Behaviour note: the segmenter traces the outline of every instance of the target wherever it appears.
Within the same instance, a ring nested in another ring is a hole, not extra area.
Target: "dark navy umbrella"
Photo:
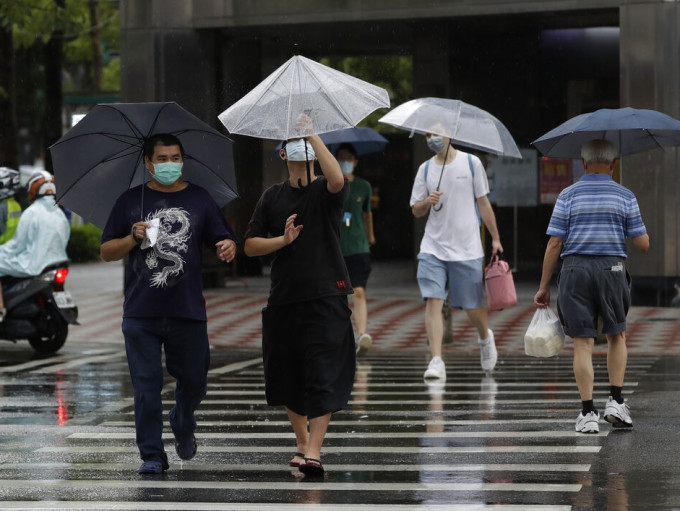
[[[577,159],[581,158],[581,147],[591,139],[605,139],[613,143],[618,149],[621,156],[629,155],[651,149],[669,146],[680,146],[680,121],[663,113],[654,110],[627,108],[601,109],[594,112],[581,114],[568,120],[531,143],[544,155],[549,157]]]
[[[143,150],[144,140],[154,134],[167,133],[175,135],[181,142],[185,153],[182,179],[201,186],[207,190],[220,206],[226,205],[229,201],[238,196],[233,161],[232,141],[174,102],[122,103],[98,104],[80,121],[50,148],[57,188],[57,201],[99,227],[103,228],[114,203],[125,190],[141,184],[150,178],[144,165]]]
[[[322,134],[320,137],[328,147],[330,152],[334,154],[342,143],[351,143],[355,150],[357,155],[369,154],[382,151],[389,141],[375,130],[367,127],[352,127],[345,129],[339,130]]]
[[[348,143],[352,144],[358,156],[382,151],[389,141],[375,130],[367,127],[352,127],[318,135],[326,145],[331,153],[334,154],[342,143]],[[277,153],[284,146],[282,141],[274,148]]]

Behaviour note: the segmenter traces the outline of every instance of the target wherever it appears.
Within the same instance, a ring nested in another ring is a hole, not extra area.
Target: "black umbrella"
[[[209,192],[219,205],[223,206],[237,196],[232,147],[234,142],[172,101],[153,103],[127,103],[97,104],[89,113],[50,148],[57,187],[57,201],[99,227],[103,228],[114,203],[123,192],[148,180],[143,155],[143,141],[156,133],[169,133],[178,137],[184,149],[184,162],[182,179],[201,186]]]

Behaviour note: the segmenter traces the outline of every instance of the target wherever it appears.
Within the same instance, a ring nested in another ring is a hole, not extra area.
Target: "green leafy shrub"
[[[100,245],[102,230],[89,222],[80,226],[72,226],[69,241],[67,247],[67,253],[72,262],[86,262],[99,260],[100,256]]]

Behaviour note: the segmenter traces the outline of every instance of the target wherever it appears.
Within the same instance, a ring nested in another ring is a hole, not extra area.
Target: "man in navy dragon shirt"
[[[150,182],[124,192],[114,205],[102,235],[101,256],[104,261],[120,260],[128,255],[122,328],[134,394],[136,441],[143,461],[139,474],[158,474],[169,468],[162,438],[163,423],[161,393],[163,382],[162,350],[165,349],[166,369],[176,379],[175,404],[169,414],[169,422],[175,437],[175,450],[182,460],[193,459],[197,448],[194,432],[196,428],[194,413],[206,393],[210,357],[205,303],[202,292],[202,244],[215,247],[219,258],[230,263],[236,255],[236,235],[217,204],[205,189],[181,179],[184,152],[180,140],[170,134],[155,134],[147,140],[144,147],[144,163],[153,178]],[[147,228],[157,228],[157,241],[152,245],[145,239]]]

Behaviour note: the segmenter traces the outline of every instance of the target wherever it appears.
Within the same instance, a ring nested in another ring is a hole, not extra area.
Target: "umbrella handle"
[[[307,176],[307,185],[303,185],[301,180],[302,179],[298,178],[298,184],[301,189],[306,188],[310,185],[311,181],[311,177],[310,164],[308,157],[307,147],[306,140],[305,141],[305,157]]]
[[[439,179],[436,190],[438,192],[441,184],[443,173],[446,163],[450,146],[450,142],[447,146],[446,151],[444,157],[444,163],[442,164],[442,168],[440,174]],[[443,206],[443,204],[438,204],[434,206],[433,205],[432,209],[437,212],[440,211]]]

